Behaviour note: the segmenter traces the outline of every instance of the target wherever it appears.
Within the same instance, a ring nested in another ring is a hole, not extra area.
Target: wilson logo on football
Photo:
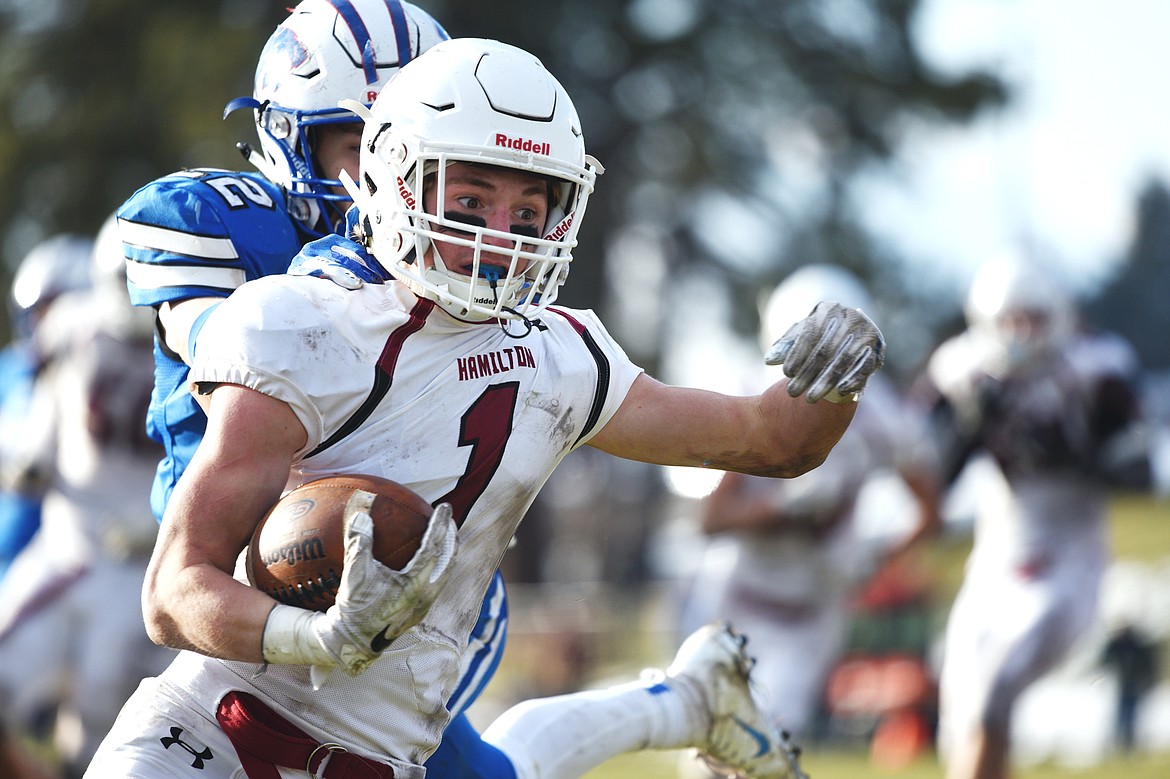
[[[325,557],[324,543],[318,538],[311,538],[300,542],[296,542],[280,547],[262,555],[261,560],[265,565],[271,565],[278,562],[283,562],[289,565],[294,565],[300,562],[318,560]]]
[[[495,145],[499,147],[503,147],[515,150],[530,152],[534,154],[551,155],[551,145],[547,142],[537,142],[530,139],[518,138],[509,138],[506,134],[500,133],[495,134]]]

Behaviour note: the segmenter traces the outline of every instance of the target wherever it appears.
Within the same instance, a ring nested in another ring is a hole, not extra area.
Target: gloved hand
[[[367,513],[357,511],[347,519],[344,566],[336,602],[324,614],[278,604],[270,614],[263,636],[264,658],[269,662],[341,668],[351,675],[359,674],[399,636],[422,620],[440,593],[452,566],[457,551],[457,530],[450,505],[445,503],[435,508],[419,549],[402,571],[394,571],[373,558],[373,521]],[[314,667],[314,680],[320,672]]]
[[[308,276],[327,279],[348,290],[356,290],[365,283],[380,284],[390,279],[390,275],[378,261],[358,243],[338,235],[330,235],[307,244],[293,260],[286,272],[295,276]]]
[[[788,392],[793,398],[803,394],[809,403],[824,399],[837,404],[858,399],[868,379],[884,362],[884,339],[878,327],[859,309],[849,309],[837,303],[822,301],[815,306],[809,315],[792,326],[766,353],[765,362],[770,365],[783,364],[784,373],[789,377]]]

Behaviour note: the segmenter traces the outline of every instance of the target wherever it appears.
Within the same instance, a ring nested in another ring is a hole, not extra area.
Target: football
[[[341,475],[309,482],[285,494],[267,513],[255,529],[245,557],[245,568],[249,583],[282,603],[316,611],[326,611],[335,601],[343,568],[345,517],[354,511],[364,510],[374,519],[373,553],[378,562],[399,571],[412,559],[426,531],[432,511],[430,504],[416,493],[395,481],[368,475]]]

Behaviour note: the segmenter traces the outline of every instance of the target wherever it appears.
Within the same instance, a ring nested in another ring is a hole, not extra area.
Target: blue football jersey
[[[285,272],[292,259],[312,236],[302,233],[290,215],[286,192],[257,173],[209,169],[190,169],[162,177],[139,189],[118,209],[119,231],[127,258],[127,279],[133,304],[148,307],[200,297],[225,297],[246,281]],[[149,435],[164,446],[165,456],[159,465],[151,496],[152,509],[159,520],[174,487],[205,433],[206,417],[186,389],[188,367],[156,337],[155,348],[155,385],[146,422]]]

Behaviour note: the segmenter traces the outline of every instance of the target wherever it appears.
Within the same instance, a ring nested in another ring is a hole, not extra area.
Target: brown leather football
[[[320,479],[303,485],[285,494],[269,511],[256,528],[247,551],[245,566],[249,583],[282,603],[316,611],[326,611],[335,601],[343,568],[345,517],[353,511],[364,510],[374,519],[373,552],[378,562],[399,571],[410,561],[420,545],[432,512],[430,504],[415,492],[394,481],[369,475],[343,475]]]

